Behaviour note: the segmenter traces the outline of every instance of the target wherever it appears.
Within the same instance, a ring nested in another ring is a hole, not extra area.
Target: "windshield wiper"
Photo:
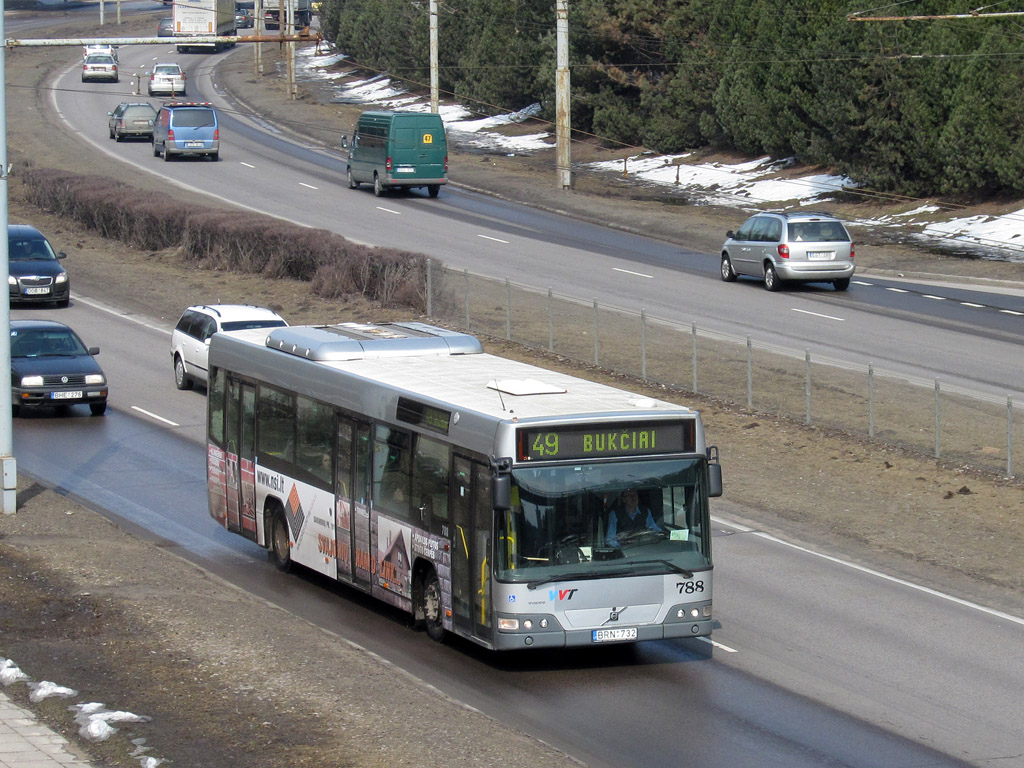
[[[575,572],[571,573],[554,575],[527,583],[527,588],[532,590],[542,585],[559,581],[574,580],[590,580],[603,578],[607,576],[613,576],[628,575],[628,571],[616,572],[611,573],[606,571],[597,572],[591,571],[586,572]]]
[[[662,564],[672,571],[680,574],[688,578],[692,578],[694,573],[677,565],[668,560],[662,559],[653,559],[649,560],[630,561],[630,565],[651,564]]]

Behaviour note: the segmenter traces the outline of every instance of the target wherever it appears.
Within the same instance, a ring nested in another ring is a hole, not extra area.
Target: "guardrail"
[[[677,389],[720,399],[759,414],[772,415],[838,430],[978,470],[1014,478],[1014,456],[1024,456],[1024,413],[1015,409],[1012,396],[999,397],[888,370],[825,357],[812,358],[811,352],[698,328],[697,324],[683,325],[638,312],[581,301],[516,284],[449,269],[431,259],[427,273],[427,314],[442,322],[457,323],[469,331],[490,335]]]

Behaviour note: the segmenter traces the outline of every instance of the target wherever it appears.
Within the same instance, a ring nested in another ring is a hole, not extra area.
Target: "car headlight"
[[[105,379],[104,375],[100,374],[87,374],[85,378],[85,385],[101,385],[105,383]]]
[[[9,286],[16,286],[18,285],[16,277],[9,275]]]
[[[21,378],[21,387],[43,386],[43,376],[39,375],[34,375],[32,376],[26,376]]]
[[[66,283],[68,278],[66,272],[62,272],[55,277],[55,284],[61,284]]]

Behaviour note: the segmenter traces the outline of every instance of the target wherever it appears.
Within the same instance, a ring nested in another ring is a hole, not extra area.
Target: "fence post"
[[[509,277],[505,279],[506,288],[506,339],[511,342],[511,290]]]
[[[469,274],[468,269],[464,269],[465,281],[465,291],[464,295],[465,313],[465,326],[468,332],[470,328],[470,302],[469,298],[470,294],[469,285]]]
[[[642,308],[640,312],[641,328],[641,377],[646,383],[647,379],[646,354],[646,319],[645,310]]]
[[[809,349],[805,349],[805,398],[806,402],[805,407],[805,424],[811,424],[811,363]]]
[[[428,258],[426,261],[426,312],[428,317],[433,316],[432,307],[432,264],[433,260]]]
[[[548,288],[548,309],[549,331],[549,338],[548,349],[549,353],[553,353],[553,296],[551,287]]]
[[[748,334],[746,338],[747,358],[747,407],[752,410],[752,347],[751,338]]]
[[[692,393],[697,394],[698,378],[697,338],[697,331],[695,322],[693,322],[691,326],[692,330]]]
[[[940,383],[938,378],[935,378],[935,437],[934,458],[939,459],[941,455],[941,420],[940,397]]]
[[[1007,470],[1006,475],[1008,479],[1014,479],[1013,466],[1013,409],[1012,396],[1007,396]]]
[[[595,366],[599,365],[599,343],[598,332],[599,328],[598,309],[598,302],[595,297],[593,301],[594,315],[594,325],[593,329],[594,343],[594,362]]]
[[[868,387],[869,429],[869,438],[874,438],[874,382],[873,363],[869,362],[868,367]]]

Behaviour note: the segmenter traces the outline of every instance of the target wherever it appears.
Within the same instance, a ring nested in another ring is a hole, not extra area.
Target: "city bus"
[[[458,635],[493,650],[565,647],[711,635],[712,564],[709,498],[722,494],[722,475],[716,447],[708,446],[698,411],[484,352],[478,338],[416,322],[285,327],[214,334],[209,355],[207,476],[210,514],[220,525],[267,548],[270,561],[283,572],[301,566],[370,594],[404,612],[435,641]],[[633,516],[615,506],[627,493],[637,498],[640,511]]]

